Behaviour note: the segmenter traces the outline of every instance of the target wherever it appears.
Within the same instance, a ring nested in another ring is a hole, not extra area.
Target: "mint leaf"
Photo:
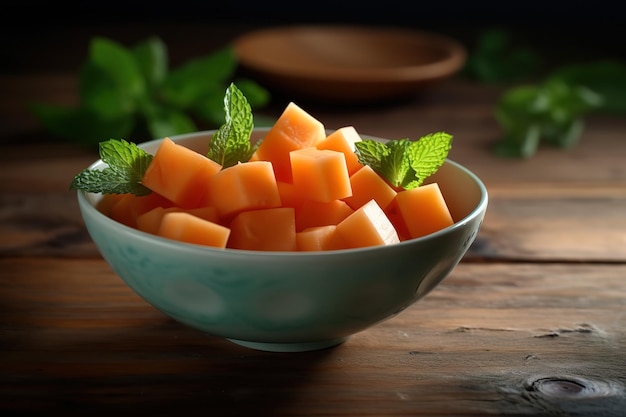
[[[144,115],[145,121],[152,135],[159,138],[193,132],[197,130],[194,120],[182,111],[176,108],[166,106],[157,104],[147,104],[144,108]]]
[[[101,132],[105,131],[110,133],[110,137],[124,137],[129,136],[135,125],[135,119],[130,115],[122,115],[118,117],[110,118],[106,118],[90,109],[82,107],[76,108],[50,105],[38,103],[30,104],[30,109],[37,117],[42,125],[54,136],[80,144],[96,148],[102,139]]]
[[[539,55],[532,49],[517,42],[509,32],[496,28],[490,28],[483,32],[480,36],[475,47],[469,56],[463,72],[470,77],[486,83],[501,83],[525,80],[529,79],[538,73],[542,65]]]
[[[210,141],[207,157],[220,164],[224,168],[237,164],[239,162],[244,162],[248,160],[254,151],[250,141],[250,137],[253,129],[253,118],[251,108],[246,98],[241,91],[232,82],[227,89],[224,98],[225,122],[214,134]]]
[[[89,61],[84,65],[81,71],[81,80],[80,84],[81,102],[87,107],[106,117],[116,117],[123,113],[132,115],[140,101],[146,99],[146,84],[138,65],[132,53],[120,44],[104,38],[95,38],[90,45]]]
[[[251,79],[245,78],[237,78],[234,82],[244,95],[252,108],[264,105],[270,101],[270,95],[268,91],[261,86],[255,81]]]
[[[225,88],[221,85],[215,85],[212,90],[206,89],[204,94],[200,97],[196,98],[193,104],[190,108],[190,110],[201,119],[209,122],[211,126],[218,127],[223,124],[225,119],[224,100],[223,93]]]
[[[573,147],[581,137],[584,125],[584,115],[601,107],[604,103],[603,96],[597,94],[592,90],[582,85],[569,84],[558,78],[551,78],[539,85],[521,86],[509,89],[503,95],[495,108],[495,117],[504,130],[503,136],[495,146],[495,152],[498,156],[520,158],[528,158],[534,155],[541,143],[560,148]]]
[[[145,80],[147,89],[154,89],[162,84],[168,72],[168,56],[167,47],[159,37],[152,37],[140,43],[139,43],[131,50],[140,72]]]
[[[95,37],[90,44],[89,57],[89,62],[101,69],[114,81],[120,92],[124,92],[132,97],[138,97],[145,94],[145,82],[138,65],[131,51],[122,45],[109,39],[101,37]]]
[[[361,164],[370,166],[375,171],[382,175],[383,167],[383,159],[392,151],[383,143],[378,141],[367,139],[355,143],[355,152],[358,157]]]
[[[381,172],[386,179],[395,187],[404,187],[405,183],[411,181],[413,176],[410,171],[411,167],[408,155],[408,150],[410,142],[408,139],[401,139],[399,140],[394,140],[387,143],[386,146],[389,150],[388,154],[384,156],[381,162]]]
[[[595,63],[575,64],[565,66],[553,72],[549,79],[552,80],[557,79],[570,85],[583,86],[597,94],[602,98],[602,102],[592,110],[621,115],[626,114],[626,63],[618,61],[600,61]]]
[[[444,163],[451,147],[452,136],[443,132],[437,132],[423,137],[416,141],[412,141],[408,138],[383,142],[367,139],[355,143],[355,153],[362,164],[369,166],[380,175],[391,185],[397,189],[410,189],[418,187]]]
[[[75,177],[70,185],[70,189],[96,193],[111,194],[120,194],[131,193],[139,196],[151,194],[151,190],[144,186],[140,182],[153,157],[133,143],[122,140],[111,139],[100,143],[99,149],[101,160],[109,166],[101,170],[91,169],[84,169]]]
[[[410,188],[415,188],[423,183],[425,179],[436,172],[444,162],[451,148],[452,139],[452,135],[444,132],[436,132],[424,136],[417,141],[411,143],[408,148],[410,164],[415,173],[417,184],[412,184]]]
[[[222,98],[225,82],[234,72],[237,65],[236,57],[232,48],[227,47],[219,50],[208,56],[194,59],[168,73],[161,88],[160,93],[164,100],[182,108],[191,108],[207,95],[215,95],[219,90],[218,99]]]
[[[32,104],[30,108],[43,127],[57,137],[95,148],[102,137],[111,138],[128,137],[132,135],[148,140],[181,134],[198,130],[196,126],[202,124],[208,129],[219,127],[224,120],[223,91],[234,78],[237,62],[233,47],[229,45],[206,56],[197,57],[170,71],[166,45],[157,37],[151,37],[129,48],[103,37],[95,37],[90,40],[88,59],[79,68],[79,91],[80,101],[75,108],[41,104]],[[253,108],[261,107],[269,103],[269,92],[251,79],[240,79],[242,90]],[[262,125],[270,125],[266,120]]]

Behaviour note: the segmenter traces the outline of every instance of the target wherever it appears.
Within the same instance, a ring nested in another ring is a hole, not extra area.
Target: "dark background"
[[[479,37],[487,28],[507,29],[516,43],[536,49],[551,63],[610,58],[624,58],[626,49],[626,21],[617,2],[599,1],[516,1],[489,2],[481,1],[413,1],[384,0],[378,2],[302,1],[289,3],[266,1],[186,1],[178,0],[151,2],[111,0],[107,1],[39,2],[10,0],[2,3],[0,19],[0,73],[74,72],[85,59],[89,41],[94,36],[105,36],[129,45],[152,35],[160,36],[170,48],[170,64],[175,65],[192,57],[206,54],[223,44],[224,40],[257,27],[302,23],[351,23],[407,27],[435,31],[452,36],[466,45],[471,52]],[[224,34],[219,40],[214,38],[215,29]]]

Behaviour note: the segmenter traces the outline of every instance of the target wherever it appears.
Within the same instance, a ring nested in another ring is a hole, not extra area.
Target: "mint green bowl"
[[[438,182],[455,220],[454,225],[425,237],[386,246],[323,252],[271,252],[219,249],[183,243],[162,238],[130,228],[100,213],[95,206],[101,196],[97,194],[77,192],[79,207],[89,234],[103,257],[117,274],[133,291],[158,310],[181,323],[249,348],[279,352],[309,351],[338,345],[350,337],[398,314],[426,295],[442,281],[460,261],[478,234],[488,203],[488,193],[480,179],[467,169],[448,159],[430,180]],[[171,137],[175,141],[204,153],[213,130]],[[160,139],[139,145],[150,153],[155,154]],[[252,139],[262,137],[266,129],[256,129]],[[106,166],[100,159],[89,168],[101,168]]]

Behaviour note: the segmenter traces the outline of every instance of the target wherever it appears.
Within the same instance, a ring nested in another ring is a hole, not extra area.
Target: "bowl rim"
[[[120,223],[99,211],[88,197],[90,195],[97,199],[98,193],[93,193],[77,190],[77,199],[81,213],[83,217],[87,214],[114,227],[118,227],[128,233],[132,233],[136,238],[173,249],[182,249],[207,253],[214,253],[223,256],[232,256],[239,257],[243,254],[258,257],[299,256],[314,257],[312,256],[323,257],[334,256],[348,253],[377,252],[392,250],[396,247],[403,247],[418,243],[436,239],[443,235],[460,228],[486,212],[489,198],[486,186],[478,176],[466,167],[448,158],[443,162],[452,166],[461,171],[471,179],[479,189],[480,195],[478,203],[467,215],[445,228],[421,237],[410,239],[389,245],[374,246],[324,251],[270,251],[224,248],[218,248],[202,245],[182,242],[157,236]],[[175,142],[202,136],[209,136],[215,133],[214,129],[167,136]],[[149,147],[162,141],[166,138],[158,138],[136,144],[141,148]],[[106,166],[101,158],[88,165],[87,169],[94,169]],[[374,136],[360,134],[365,138],[383,141],[387,140]],[[267,132],[270,127],[256,127],[253,131],[262,132]]]

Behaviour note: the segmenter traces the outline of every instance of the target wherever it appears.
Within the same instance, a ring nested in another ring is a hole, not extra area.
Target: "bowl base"
[[[276,343],[256,342],[233,339],[228,338],[229,341],[244,347],[263,351],[276,352],[301,352],[325,349],[336,346],[346,341],[349,338],[345,337],[346,338],[340,338],[320,341],[312,342],[290,343]]]

